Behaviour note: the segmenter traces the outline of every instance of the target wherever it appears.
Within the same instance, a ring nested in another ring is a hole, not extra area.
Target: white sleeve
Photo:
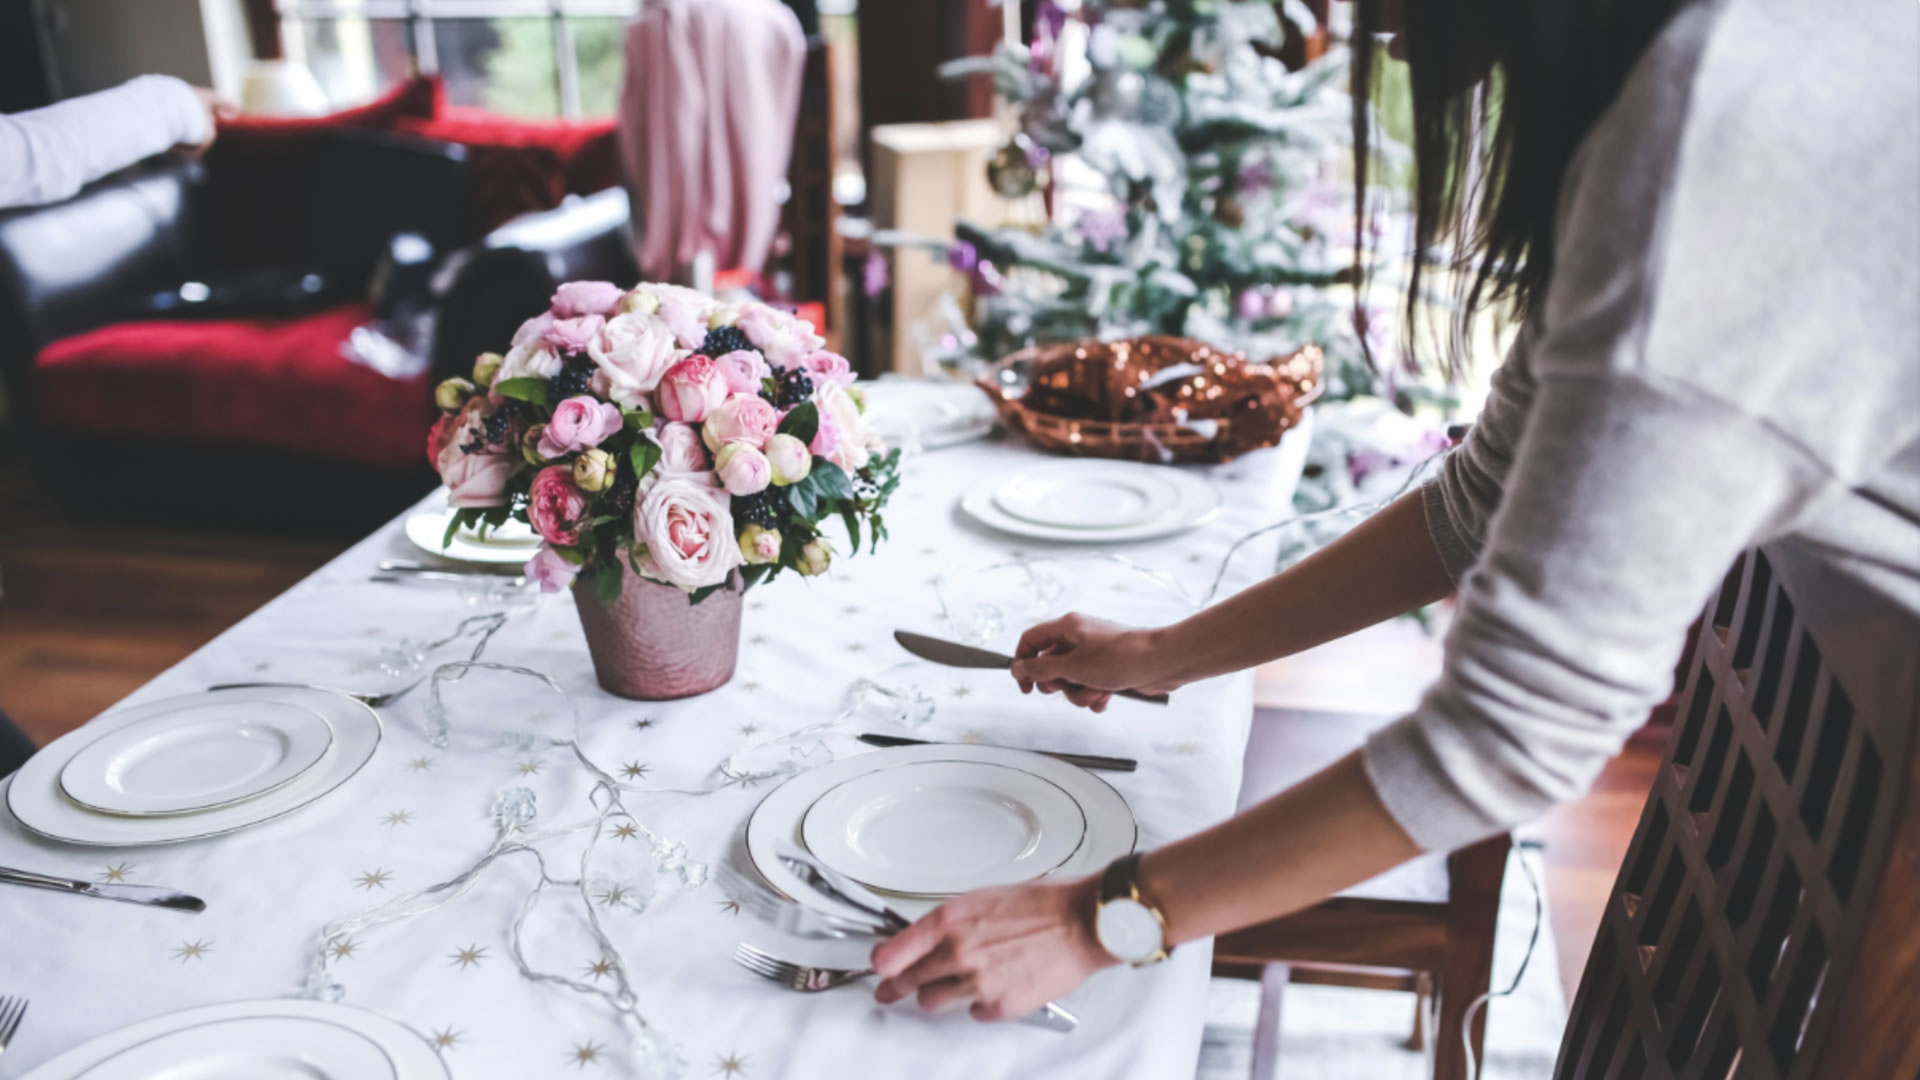
[[[212,118],[190,85],[170,76],[144,75],[115,88],[27,112],[0,117],[0,208],[46,204],[71,197],[90,181],[177,145],[202,143],[211,133]]]

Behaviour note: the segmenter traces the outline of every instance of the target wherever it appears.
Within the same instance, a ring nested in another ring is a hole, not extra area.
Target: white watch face
[[[1118,960],[1132,964],[1144,963],[1154,958],[1161,950],[1164,940],[1161,922],[1148,907],[1130,898],[1119,898],[1103,903],[1097,911],[1096,935],[1103,948]]]

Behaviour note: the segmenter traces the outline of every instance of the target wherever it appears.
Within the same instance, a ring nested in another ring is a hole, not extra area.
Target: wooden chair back
[[[1729,573],[1690,647],[1676,726],[1598,931],[1564,1035],[1554,1080],[1812,1080],[1913,1080],[1920,1071],[1920,745],[1914,734],[1920,682],[1920,629],[1908,614],[1797,550],[1771,547],[1748,552]],[[1842,627],[1866,646],[1835,647]]]

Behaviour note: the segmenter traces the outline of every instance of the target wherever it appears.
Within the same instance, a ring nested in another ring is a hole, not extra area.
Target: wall
[[[198,86],[211,86],[230,99],[237,99],[250,51],[238,0],[43,0],[61,96],[72,96],[108,88],[140,73],[172,74]]]

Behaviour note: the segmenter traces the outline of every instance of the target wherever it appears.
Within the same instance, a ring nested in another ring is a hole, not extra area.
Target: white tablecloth
[[[524,784],[538,795],[541,827],[589,816],[587,774],[562,753],[520,754],[495,736],[554,722],[557,702],[495,676],[449,695],[456,739],[444,752],[428,744],[423,689],[382,710],[386,737],[370,764],[344,787],[303,811],[232,836],[165,847],[93,850],[40,840],[0,811],[0,864],[68,876],[170,885],[205,897],[209,910],[196,916],[0,885],[0,993],[30,996],[31,1014],[0,1062],[0,1076],[17,1077],[54,1054],[132,1022],[198,1004],[297,994],[321,926],[458,873],[492,840],[487,808],[496,791]],[[859,676],[911,681],[935,700],[935,717],[915,735],[1135,756],[1137,774],[1107,774],[1135,809],[1148,848],[1195,831],[1232,812],[1251,712],[1251,674],[1186,687],[1165,708],[1120,700],[1099,717],[1052,698],[1022,697],[1004,673],[952,671],[911,664],[889,637],[896,626],[941,633],[936,575],[956,618],[977,626],[997,605],[1007,611],[996,644],[1008,650],[1026,618],[1008,572],[974,572],[1015,552],[1067,551],[976,529],[957,513],[957,498],[971,484],[1038,459],[1007,438],[922,455],[909,464],[879,554],[840,559],[824,579],[783,579],[748,596],[739,672],[729,686],[693,700],[656,704],[622,701],[597,690],[571,600],[555,596],[515,614],[486,657],[551,673],[579,703],[586,751],[608,767],[645,766],[647,783],[699,785],[723,756],[754,740],[832,717]],[[1194,942],[1149,971],[1108,969],[1063,1002],[1083,1019],[1073,1036],[873,1004],[870,984],[806,997],[777,989],[728,962],[749,921],[712,885],[661,899],[646,913],[602,912],[633,972],[642,1012],[686,1056],[689,1077],[1134,1077],[1164,1080],[1191,1075],[1202,1028],[1210,945]],[[506,953],[507,929],[534,873],[525,860],[497,863],[473,890],[439,911],[357,934],[351,954],[335,964],[347,1000],[441,1038],[448,1067],[459,1079],[631,1074],[622,1022],[597,998],[520,979]],[[220,681],[283,680],[379,689],[381,651],[401,640],[431,640],[477,609],[456,587],[370,583],[377,559],[419,557],[392,522],[128,698],[128,704],[197,691]],[[1121,554],[1202,592],[1232,540],[1284,514],[1304,447],[1291,444],[1206,471],[1225,503],[1207,525],[1174,539],[1126,546]],[[694,857],[717,863],[764,788],[628,799],[656,831],[685,841]],[[1184,605],[1133,572],[1106,561],[1049,562],[1065,588],[1052,603],[1145,623],[1177,618]],[[590,980],[595,956],[574,895],[550,893],[528,925],[526,944],[534,966]],[[1240,589],[1271,569],[1277,537],[1243,549],[1227,584]],[[603,837],[601,851],[618,858],[624,840]],[[856,724],[886,730],[875,711]]]

